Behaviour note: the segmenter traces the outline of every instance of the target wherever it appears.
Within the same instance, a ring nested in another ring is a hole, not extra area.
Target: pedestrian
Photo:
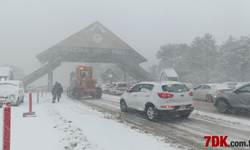
[[[53,96],[52,103],[55,103],[56,99],[58,100],[58,103],[61,97],[61,93],[63,93],[63,89],[60,83],[56,82],[52,88],[52,94]]]

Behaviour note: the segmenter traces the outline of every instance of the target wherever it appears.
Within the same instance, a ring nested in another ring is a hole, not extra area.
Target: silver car
[[[210,83],[212,84],[203,84],[198,86],[194,88],[193,93],[193,98],[196,99],[203,100],[207,100],[209,102],[214,102],[215,97],[216,99],[217,94],[222,93],[226,91],[230,91],[231,89],[224,85],[215,83],[214,84]]]
[[[227,87],[231,89],[235,89],[236,87],[236,85],[240,82],[223,82],[222,85],[226,85]]]
[[[118,94],[123,94],[127,89],[128,88],[127,83],[123,82],[116,82],[112,84],[109,89],[109,94],[120,95]]]

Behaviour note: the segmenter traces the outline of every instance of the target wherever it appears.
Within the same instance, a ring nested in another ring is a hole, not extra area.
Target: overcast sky
[[[26,74],[33,72],[41,65],[36,58],[37,55],[61,41],[91,24],[96,21],[98,21],[147,59],[148,63],[143,65],[145,69],[153,64],[158,62],[155,57],[156,53],[162,45],[169,43],[185,43],[189,44],[198,36],[202,36],[206,33],[212,34],[220,46],[231,35],[237,38],[250,35],[250,0],[66,0],[21,0],[0,0],[0,19],[1,23],[0,32],[0,45],[1,55],[0,64],[11,64],[24,69]]]

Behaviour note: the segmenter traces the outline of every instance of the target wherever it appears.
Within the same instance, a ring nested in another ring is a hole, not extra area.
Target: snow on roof
[[[10,71],[11,67],[0,67],[0,76],[9,76]]]
[[[237,83],[237,84],[235,88],[238,88],[242,86],[242,85],[249,84],[250,82],[241,82]]]
[[[161,85],[170,84],[180,84],[178,83],[182,84],[182,83],[175,81],[161,81],[160,83]]]
[[[91,29],[86,32],[86,33],[91,32],[97,27],[102,31],[100,32],[107,34],[108,36],[108,34],[103,28],[98,25],[100,24],[96,24],[96,25],[91,28]]]
[[[164,69],[161,71],[165,73],[167,77],[178,77],[178,76],[174,69],[172,68],[168,68]]]
[[[143,82],[135,83],[138,84],[140,83],[141,84],[155,84],[159,82],[148,81],[144,81]]]

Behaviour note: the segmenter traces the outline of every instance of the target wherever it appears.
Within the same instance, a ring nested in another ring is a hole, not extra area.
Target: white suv
[[[137,84],[130,89],[125,92],[121,97],[120,102],[120,107],[122,112],[126,112],[128,109],[132,109],[146,112],[147,117],[151,121],[156,121],[159,115],[173,115],[177,114],[183,118],[187,118],[191,113],[194,109],[193,105],[193,92],[188,89],[186,85],[178,82],[173,82],[169,81],[167,82],[142,82]]]
[[[109,89],[109,94],[114,94],[115,95],[119,94],[123,94],[127,89],[128,88],[127,83],[123,82],[116,82],[112,84],[111,85]]]

